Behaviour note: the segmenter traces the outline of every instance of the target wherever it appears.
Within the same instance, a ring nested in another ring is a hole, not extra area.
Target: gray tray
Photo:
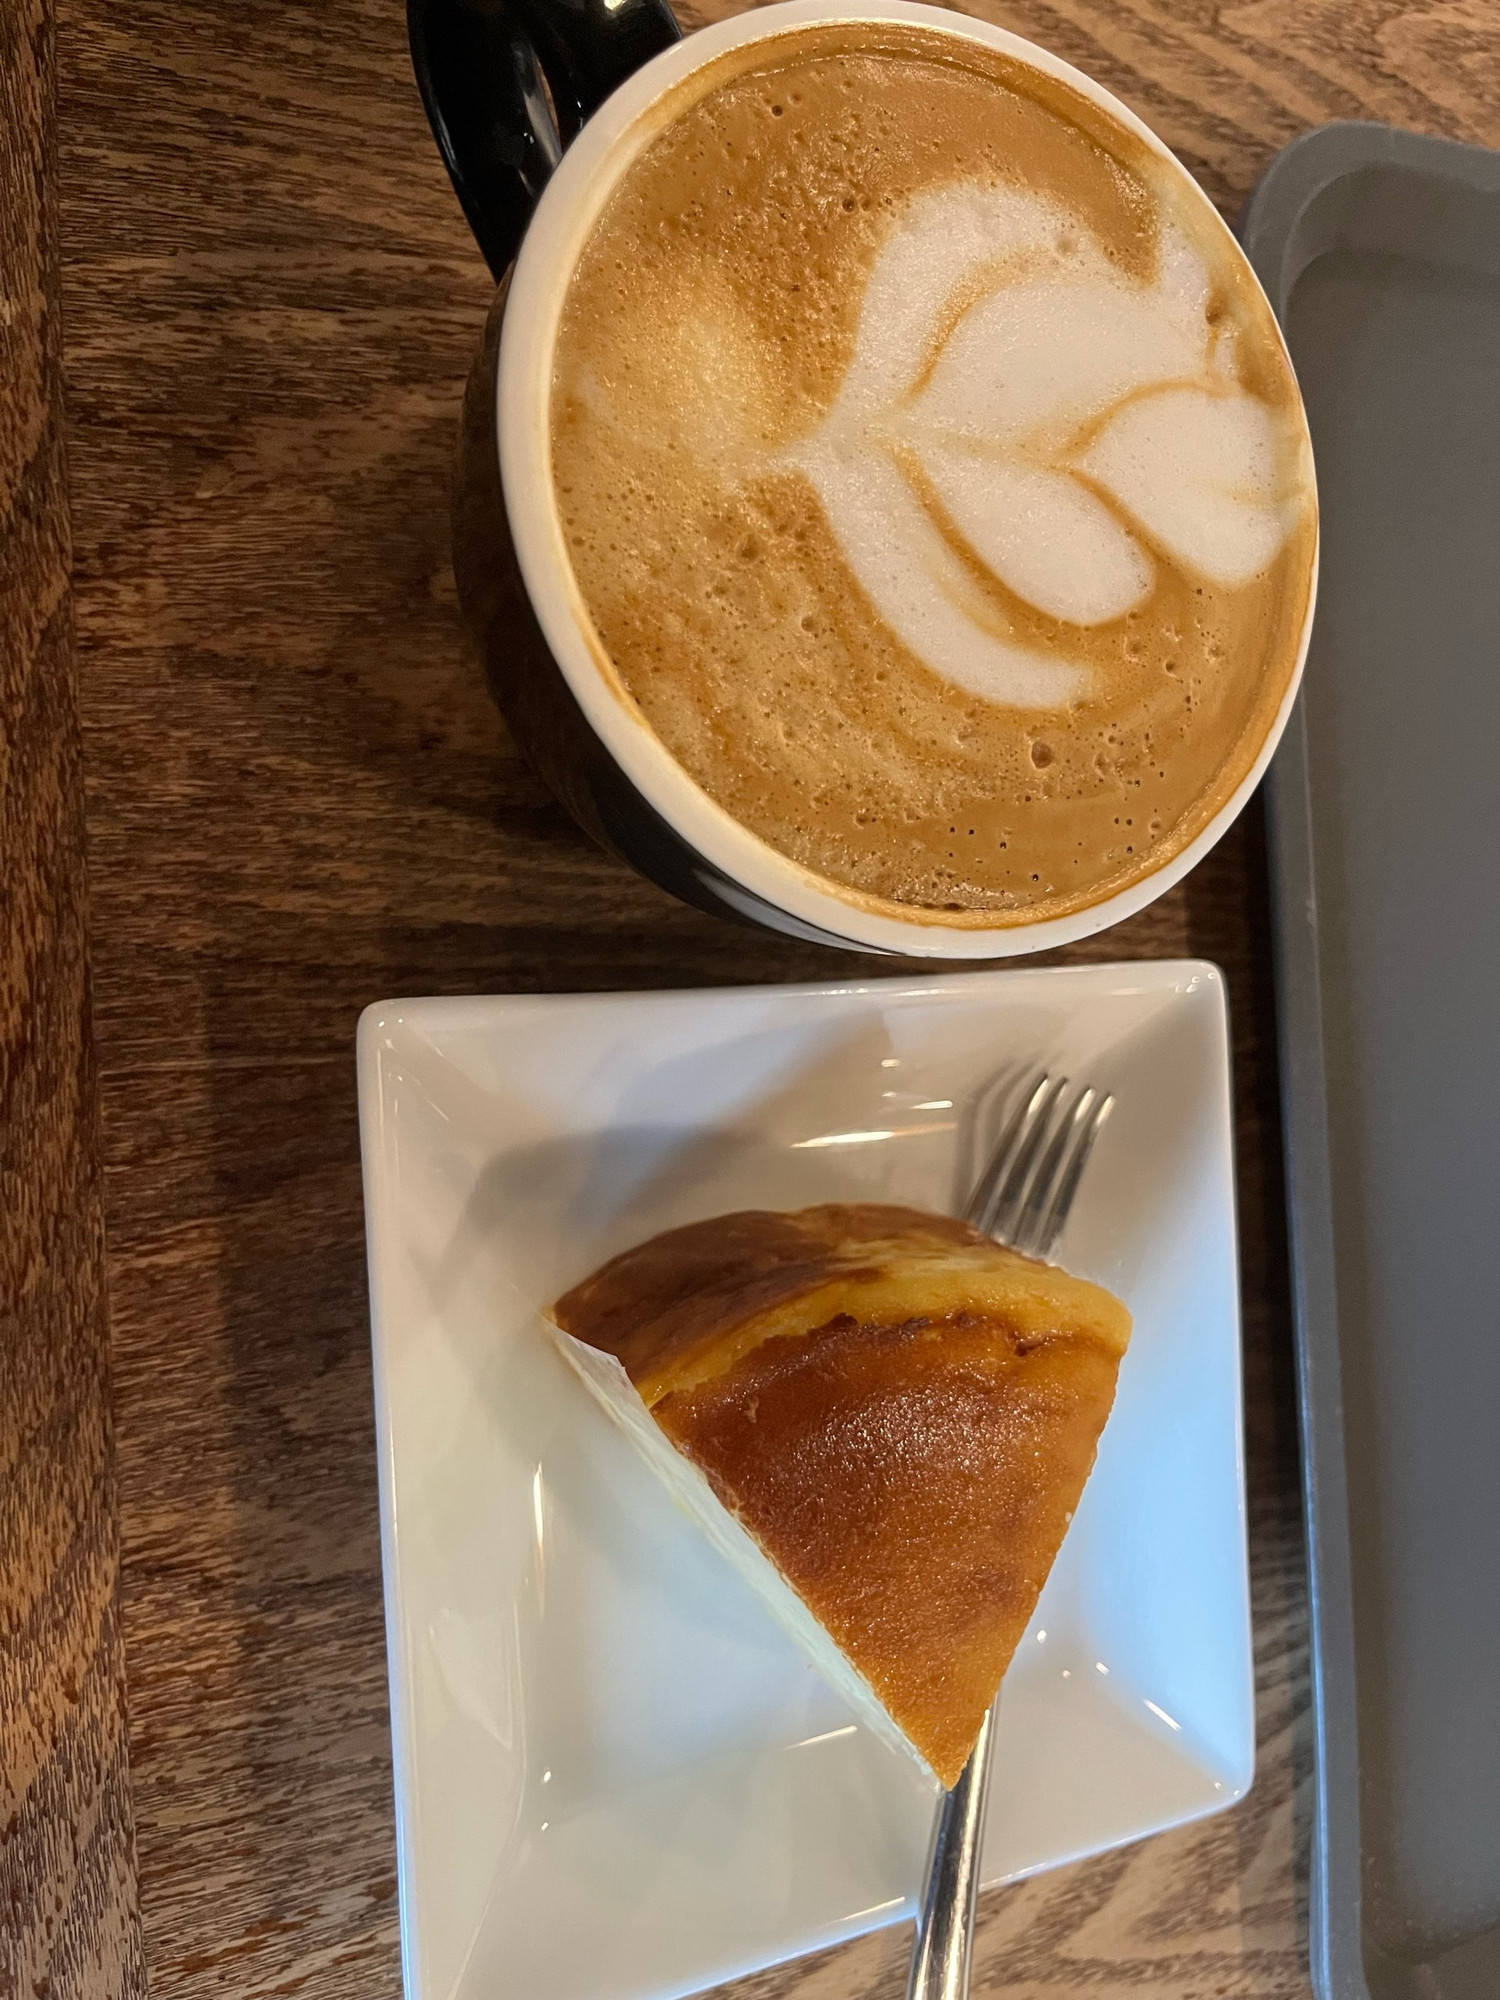
[[[1315,130],[1279,154],[1249,201],[1240,232],[1284,326],[1308,404],[1325,522],[1320,599],[1304,694],[1269,779],[1284,1107],[1312,1602],[1317,1791],[1310,1926],[1313,1980],[1321,2000],[1500,2000],[1500,155],[1360,123]]]

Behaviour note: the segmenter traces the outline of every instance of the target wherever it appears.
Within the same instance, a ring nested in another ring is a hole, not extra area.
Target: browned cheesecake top
[[[797,1211],[741,1210],[661,1233],[611,1260],[559,1299],[551,1316],[568,1333],[618,1357],[648,1405],[706,1369],[713,1374],[763,1339],[809,1330],[820,1313],[854,1312],[863,1320],[885,1320],[993,1303],[1021,1331],[1040,1333],[1064,1325],[1122,1354],[1130,1334],[1129,1312],[1105,1290],[1006,1248],[960,1220],[905,1206],[866,1203],[821,1205]]]

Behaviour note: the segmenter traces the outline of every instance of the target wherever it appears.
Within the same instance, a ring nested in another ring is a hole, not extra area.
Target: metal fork
[[[1088,1085],[1070,1092],[1069,1078],[1032,1073],[1016,1092],[986,1164],[970,1195],[964,1218],[1005,1244],[1045,1260],[1060,1237],[1096,1139],[1112,1108],[1114,1098]],[[979,1859],[995,1704],[986,1714],[968,1764],[937,1810],[907,1988],[907,2000],[967,2000]]]

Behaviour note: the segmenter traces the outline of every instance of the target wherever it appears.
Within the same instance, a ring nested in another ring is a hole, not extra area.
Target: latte
[[[741,824],[854,902],[946,923],[1028,922],[1089,906],[1158,868],[1206,826],[1253,765],[1293,676],[1312,582],[1316,529],[1311,467],[1298,392],[1267,305],[1228,234],[1140,137],[1066,85],[972,41],[918,26],[862,23],[797,29],[708,66],[658,109],[658,126],[611,193],[571,281],[556,349],[550,435],[556,497],[578,591],[601,666],[687,773]]]

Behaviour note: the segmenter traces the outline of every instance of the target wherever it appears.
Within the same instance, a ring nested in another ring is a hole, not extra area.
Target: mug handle
[[[408,0],[407,17],[413,67],[431,128],[472,231],[497,282],[510,265],[547,179],[586,118],[644,61],[682,37],[666,0]]]

